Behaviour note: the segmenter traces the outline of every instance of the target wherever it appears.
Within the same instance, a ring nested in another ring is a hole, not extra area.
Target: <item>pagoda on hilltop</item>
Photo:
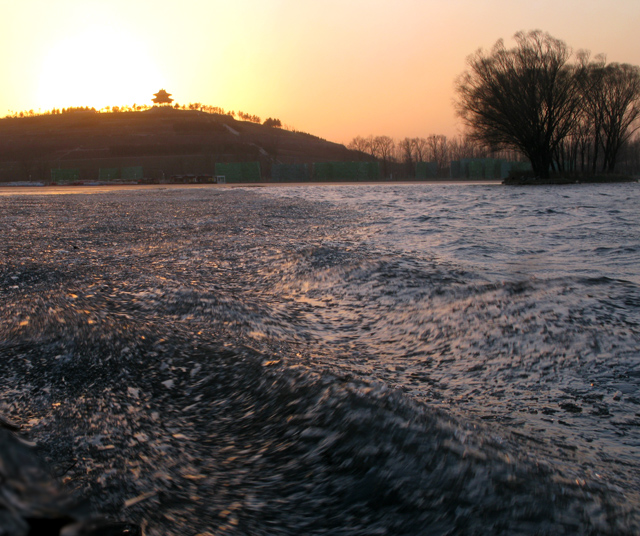
[[[167,93],[164,89],[161,89],[160,91],[155,94],[154,93],[154,98],[152,100],[153,103],[158,104],[169,104],[169,105],[175,100],[171,98],[171,94]]]

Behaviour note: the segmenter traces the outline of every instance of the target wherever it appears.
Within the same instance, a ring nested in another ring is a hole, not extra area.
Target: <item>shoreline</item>
[[[295,182],[288,183],[281,182],[277,183],[271,182],[245,183],[209,184],[114,184],[90,185],[48,186],[31,186],[21,185],[7,186],[0,184],[0,196],[21,195],[53,195],[86,194],[148,190],[183,189],[224,189],[245,188],[300,187],[349,186],[371,186],[378,185],[383,186],[406,185],[501,185],[501,180],[483,180],[479,181],[463,180],[435,180],[431,181],[377,181],[355,182],[342,181],[330,182]]]
[[[634,177],[618,176],[596,176],[594,177],[560,177],[541,179],[543,178],[508,178],[503,180],[502,184],[506,186],[537,186],[560,185],[558,186],[581,184],[610,184],[638,182],[638,178]]]

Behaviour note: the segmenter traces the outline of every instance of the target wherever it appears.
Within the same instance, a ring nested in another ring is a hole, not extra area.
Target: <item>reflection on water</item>
[[[358,230],[364,237],[367,254],[346,256],[342,237],[302,253],[276,292],[290,295],[306,335],[314,334],[313,364],[382,380],[425,402],[438,402],[461,414],[504,425],[511,431],[538,440],[568,445],[563,451],[576,452],[596,465],[602,460],[622,464],[611,471],[627,474],[626,463],[633,467],[629,485],[637,489],[640,440],[638,433],[640,364],[638,360],[640,313],[640,217],[636,209],[640,192],[636,184],[586,187],[512,189],[493,186],[389,186],[384,189],[355,187],[277,190],[271,194],[323,202],[357,211],[361,218]],[[265,322],[265,330],[280,330],[282,337],[296,339],[296,329],[286,334],[276,311]]]
[[[0,376],[1,412],[30,425],[32,434],[73,484],[90,489],[89,499],[103,511],[138,521],[146,519],[157,533],[223,531],[234,534],[483,534],[638,533],[639,380],[638,191],[635,185],[546,189],[426,185],[222,190],[175,190],[79,196],[1,198],[0,349],[7,374]],[[122,507],[126,500],[141,497],[128,511]]]

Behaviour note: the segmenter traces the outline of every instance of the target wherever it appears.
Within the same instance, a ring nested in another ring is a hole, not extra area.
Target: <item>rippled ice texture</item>
[[[316,339],[314,362],[387,382],[426,402],[438,401],[452,411],[496,423],[531,440],[549,452],[615,478],[639,491],[640,426],[640,291],[640,190],[636,184],[526,188],[508,188],[497,185],[430,185],[352,186],[272,189],[268,194],[302,198],[359,211],[361,222],[354,231],[375,254],[366,261],[353,263],[339,241],[310,252],[312,269],[285,286],[296,299]],[[337,363],[334,357],[338,350],[344,358]]]
[[[320,188],[283,188],[269,192],[311,200],[345,204],[358,209],[367,220],[369,236],[372,244],[457,265],[492,281],[518,280],[532,278],[554,278],[562,276],[606,277],[640,284],[639,188],[637,184],[520,188],[505,188],[500,185],[430,184],[426,185],[345,186]]]
[[[21,424],[68,486],[79,489],[97,511],[146,525],[149,534],[638,534],[640,394],[639,396],[638,186],[634,185],[521,189],[482,185],[424,185],[416,186],[352,186],[254,189],[181,189],[86,195],[0,197],[0,412]]]

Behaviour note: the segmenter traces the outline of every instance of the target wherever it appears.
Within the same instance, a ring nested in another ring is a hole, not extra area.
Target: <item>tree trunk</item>
[[[533,172],[535,177],[542,178],[549,178],[550,174],[550,170],[552,158],[547,154],[540,154],[530,155],[529,159],[531,163]]]

